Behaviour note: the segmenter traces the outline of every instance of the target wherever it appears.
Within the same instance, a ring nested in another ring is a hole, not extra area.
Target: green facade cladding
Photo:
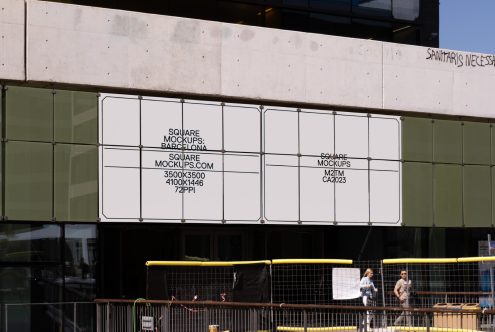
[[[2,185],[0,204],[4,220],[25,221],[59,221],[96,222],[98,218],[98,98],[96,93],[10,86],[2,89],[0,104],[2,108]],[[494,222],[495,200],[493,193],[495,189],[494,173],[495,149],[494,129],[488,120],[466,121],[455,119],[439,119],[428,117],[402,117],[402,212],[404,225],[414,227],[491,227]]]
[[[488,120],[473,121],[451,120],[426,118],[404,117],[402,123],[403,193],[403,221],[406,226],[469,227],[491,227],[493,223],[493,214],[495,203],[493,192],[495,190],[493,169],[495,157],[494,142],[494,129]]]
[[[10,86],[2,89],[2,142],[2,215],[4,220],[29,221],[63,221],[96,222],[98,217],[98,152],[97,143],[98,131],[97,94],[93,93]]]

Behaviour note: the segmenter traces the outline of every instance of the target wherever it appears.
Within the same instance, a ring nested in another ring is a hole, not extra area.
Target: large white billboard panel
[[[401,181],[400,120],[394,116],[318,110],[231,104],[216,102],[130,96],[105,95],[100,98],[100,130],[101,136],[100,159],[100,217],[105,221],[240,223],[267,223],[349,225],[401,225]]]

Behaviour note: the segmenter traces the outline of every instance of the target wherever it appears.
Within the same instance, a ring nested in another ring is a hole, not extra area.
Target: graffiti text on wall
[[[457,67],[495,67],[495,55],[472,54],[466,53],[462,53],[454,51],[449,51],[445,50],[428,48],[426,60],[438,61],[439,62],[449,63]]]

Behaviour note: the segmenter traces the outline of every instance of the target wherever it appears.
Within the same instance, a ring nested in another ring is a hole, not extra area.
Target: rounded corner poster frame
[[[401,226],[402,204],[401,124],[398,116],[377,114],[277,107],[192,100],[108,94],[102,94],[99,101],[100,217],[103,222],[186,222],[199,223],[369,225]]]

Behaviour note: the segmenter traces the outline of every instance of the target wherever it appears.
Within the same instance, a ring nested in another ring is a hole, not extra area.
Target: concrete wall
[[[25,2],[17,0],[0,0],[0,79],[15,80],[25,80],[25,74],[24,67],[25,59],[24,47],[25,43]]]
[[[486,117],[494,117],[493,107],[495,94],[490,93],[490,87],[495,86],[495,58],[453,51],[450,56],[435,60],[431,49],[404,45],[214,22],[29,0],[27,2],[27,72],[25,78],[23,69],[24,49],[21,34],[24,16],[22,0],[0,0],[1,7],[6,7],[7,14],[0,14],[0,28],[12,26],[11,31],[5,28],[8,43],[16,45],[5,49],[1,43],[0,57],[9,69],[0,69],[0,79],[35,82],[83,85],[105,88],[122,88],[131,93],[135,90],[192,94],[200,96],[242,98],[258,103],[265,101],[304,104],[328,105]],[[474,56],[476,66],[468,65],[467,60]]]

